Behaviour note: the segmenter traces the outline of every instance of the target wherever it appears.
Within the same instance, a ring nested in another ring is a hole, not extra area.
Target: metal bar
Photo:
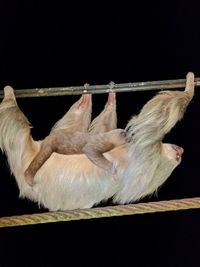
[[[115,84],[112,82],[108,84],[104,85],[93,85],[69,87],[61,87],[47,88],[25,89],[21,89],[15,90],[15,94],[17,98],[38,97],[56,96],[73,95],[80,95],[86,93],[97,94],[106,93],[112,90],[114,92],[128,92],[143,91],[158,90],[169,89],[184,88],[185,86],[186,79],[177,79],[173,80],[151,81],[145,82],[127,83]],[[200,86],[200,77],[195,78],[195,86]],[[0,98],[3,98],[4,94],[2,89],[0,92]]]

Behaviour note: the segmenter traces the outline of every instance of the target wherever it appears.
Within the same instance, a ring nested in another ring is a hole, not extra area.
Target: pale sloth
[[[162,143],[163,138],[183,115],[185,110],[192,98],[194,93],[194,74],[188,72],[185,91],[163,91],[158,94],[145,105],[137,116],[133,116],[126,127],[126,140],[125,144],[121,144],[102,155],[112,164],[118,179],[113,180],[110,172],[94,164],[85,154],[65,155],[53,152],[50,156],[38,170],[34,177],[34,186],[28,185],[25,179],[25,172],[34,158],[38,155],[43,142],[33,140],[30,131],[30,125],[27,119],[17,105],[13,91],[11,87],[5,87],[4,91],[5,95],[0,107],[0,148],[6,153],[11,171],[15,177],[20,191],[20,196],[28,198],[51,210],[70,210],[80,208],[89,208],[102,201],[112,197],[115,203],[127,203],[135,201],[157,190],[170,175],[175,168],[180,164],[183,151],[181,147],[171,144]],[[89,100],[89,105],[86,105],[87,112],[81,114],[90,114],[87,118],[87,122],[82,125],[81,132],[100,133],[105,133],[116,129],[116,108],[115,95],[111,94],[105,107],[101,114],[90,124],[91,108],[91,100]],[[73,112],[68,111],[62,119],[53,127],[52,132],[62,129],[66,129],[70,124],[70,131],[80,131],[77,127],[77,125],[72,123],[79,112],[73,110]],[[79,102],[84,103],[83,97]]]

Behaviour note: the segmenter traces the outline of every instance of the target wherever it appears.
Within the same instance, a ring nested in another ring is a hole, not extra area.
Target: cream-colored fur
[[[64,155],[53,153],[37,173],[34,179],[36,183],[32,188],[25,181],[24,172],[32,160],[39,151],[41,142],[37,142],[32,139],[30,132],[30,126],[28,121],[17,105],[13,91],[11,87],[4,88],[5,96],[0,106],[0,148],[6,153],[11,171],[15,177],[19,188],[21,197],[26,197],[53,211],[58,210],[69,210],[81,208],[89,208],[103,200],[113,197],[115,202],[120,203],[127,203],[138,199],[154,192],[168,177],[181,160],[177,161],[177,159],[166,154],[161,141],[164,136],[175,124],[182,116],[186,107],[192,98],[194,91],[194,77],[192,73],[187,74],[187,83],[185,92],[163,92],[155,97],[146,104],[138,116],[133,117],[127,125],[127,129],[129,137],[129,142],[116,148],[105,155],[115,166],[117,171],[118,181],[113,181],[109,173],[91,163],[85,155]],[[54,129],[60,126],[65,127],[65,123],[61,119]]]

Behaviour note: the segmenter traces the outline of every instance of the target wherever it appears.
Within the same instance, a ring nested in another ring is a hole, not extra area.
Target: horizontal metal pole
[[[70,87],[61,87],[47,88],[25,89],[21,89],[15,90],[15,94],[17,98],[38,97],[52,96],[75,95],[80,95],[86,93],[96,94],[107,93],[112,90],[114,92],[127,92],[144,91],[157,90],[170,89],[183,88],[185,87],[186,79],[177,79],[175,80],[150,81],[146,82],[126,83],[116,84],[112,82],[108,84],[104,85],[89,85]],[[200,86],[200,78],[195,78],[195,86]],[[4,94],[2,89],[0,92],[0,98],[3,98]]]

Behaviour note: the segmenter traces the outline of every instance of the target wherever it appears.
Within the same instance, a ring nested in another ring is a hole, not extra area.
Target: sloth
[[[126,134],[125,130],[119,129],[113,129],[116,125],[116,109],[113,104],[115,97],[114,93],[109,94],[108,102],[104,110],[91,124],[89,132],[86,131],[89,126],[91,115],[91,98],[89,94],[83,95],[79,101],[73,105],[67,113],[62,123],[62,127],[59,127],[61,120],[56,124],[50,133],[43,141],[39,152],[30,164],[25,173],[26,180],[29,185],[33,185],[33,180],[35,175],[38,170],[51,155],[54,152],[67,155],[74,154],[80,154],[84,153],[94,164],[110,172],[116,180],[115,175],[116,171],[110,161],[103,156],[103,153],[111,150],[116,147],[126,143]],[[96,127],[98,123],[99,127]]]
[[[6,153],[11,172],[15,176],[21,197],[25,197],[34,201],[52,211],[61,210],[68,210],[90,208],[102,201],[112,198],[114,203],[124,204],[136,201],[156,191],[166,180],[170,176],[172,172],[181,162],[183,152],[183,148],[173,144],[167,144],[162,142],[164,137],[175,125],[183,116],[186,109],[194,94],[194,73],[187,73],[186,86],[184,91],[163,91],[157,94],[145,104],[138,115],[132,117],[125,128],[126,134],[126,143],[117,146],[103,154],[103,155],[113,166],[116,171],[117,180],[113,181],[111,173],[103,168],[96,165],[84,154],[76,154],[66,155],[54,152],[50,156],[38,170],[34,177],[34,186],[30,186],[25,179],[25,172],[33,160],[38,154],[42,146],[43,141],[36,141],[32,138],[30,130],[30,123],[18,106],[12,88],[8,86],[4,88],[4,98],[0,106],[0,149]],[[87,123],[83,125],[84,129],[80,129],[75,125],[70,124],[70,116],[74,122],[76,112],[71,114],[68,112],[57,122],[50,133],[51,134],[61,129],[67,129],[68,125],[74,131],[79,131],[91,134],[101,133],[102,134],[116,129],[116,111],[115,100],[111,103],[108,102],[100,115],[90,123],[91,112],[88,112],[89,116]],[[109,117],[115,118],[109,125]],[[91,102],[87,108],[90,108]],[[111,94],[110,98],[114,98]]]

